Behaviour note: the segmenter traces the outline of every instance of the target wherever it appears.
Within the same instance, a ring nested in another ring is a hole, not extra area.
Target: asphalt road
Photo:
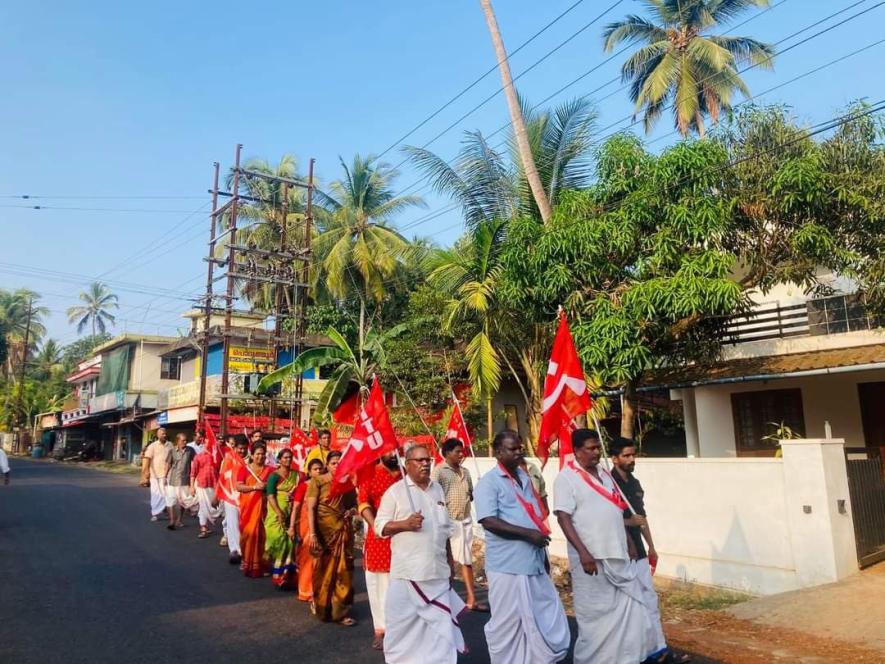
[[[382,655],[370,649],[372,626],[361,570],[356,573],[356,599],[353,615],[360,623],[352,628],[319,623],[293,595],[274,591],[268,579],[248,580],[227,562],[226,549],[219,548],[217,537],[198,541],[195,521],[188,519],[186,529],[170,532],[160,523],[149,522],[148,490],[137,487],[134,476],[102,472],[73,465],[11,459],[13,482],[0,488],[0,661],[21,664],[32,662],[149,662],[184,661],[208,663],[302,660],[312,662],[383,662]],[[468,612],[461,620],[470,653],[459,658],[460,663],[480,664],[488,661],[482,628],[488,616]]]

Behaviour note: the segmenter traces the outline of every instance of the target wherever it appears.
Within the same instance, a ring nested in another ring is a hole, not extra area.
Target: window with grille
[[[788,427],[799,437],[804,437],[805,431],[801,389],[781,389],[751,392],[735,393],[731,395],[735,434],[735,439],[738,451],[745,450],[749,451],[769,449],[774,449],[776,441],[764,438],[775,433],[775,429],[781,425]]]
[[[170,358],[162,358],[161,363],[161,379],[180,380],[181,359],[177,357],[172,357]]]

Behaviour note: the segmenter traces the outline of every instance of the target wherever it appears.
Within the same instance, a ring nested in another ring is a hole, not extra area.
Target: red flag
[[[293,458],[299,469],[303,471],[304,462],[306,459],[307,450],[312,447],[317,443],[317,438],[309,437],[298,427],[293,427],[289,444],[289,448],[293,453]]]
[[[379,381],[375,380],[371,389],[368,399],[359,412],[353,432],[333,476],[334,483],[332,489],[333,494],[344,489],[349,482],[349,477],[377,461],[381,456],[397,449],[397,440],[384,402],[384,398]]]
[[[222,460],[222,451],[215,434],[211,427],[208,424],[204,426],[205,446],[205,451],[211,454],[215,467],[218,468]]]
[[[453,403],[453,408],[447,428],[446,438],[454,438],[463,442],[465,447],[465,452],[467,456],[473,456],[470,436],[458,401],[454,394],[452,395]]]
[[[571,443],[570,428],[574,429],[573,418],[591,409],[591,400],[587,390],[584,374],[570,332],[565,314],[561,310],[558,330],[554,341],[545,382],[542,418],[537,449],[539,457],[545,465],[549,455],[550,442],[555,436],[560,436],[560,468],[565,464],[565,454],[571,454]]]
[[[229,449],[223,459],[219,473],[219,479],[216,488],[216,493],[218,498],[235,506],[238,506],[238,501],[239,493],[236,488],[237,482],[237,476],[241,468],[245,467],[245,461],[238,455],[234,449]]]
[[[343,401],[339,405],[333,413],[333,421],[339,424],[352,425],[360,413],[360,393],[357,392],[352,395]]]

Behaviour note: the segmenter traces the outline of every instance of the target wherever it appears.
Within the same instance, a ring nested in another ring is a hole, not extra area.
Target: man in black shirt
[[[631,555],[635,549],[635,564],[637,576],[643,589],[643,601],[652,615],[652,622],[656,631],[658,646],[666,655],[665,661],[689,662],[688,656],[677,657],[669,653],[661,627],[658,598],[653,585],[652,574],[658,558],[647,521],[644,500],[644,492],[639,481],[632,473],[635,468],[636,452],[635,442],[627,438],[617,437],[610,444],[608,451],[613,464],[613,476],[618,486],[636,514],[632,513],[629,508],[624,511],[624,518],[630,540]]]

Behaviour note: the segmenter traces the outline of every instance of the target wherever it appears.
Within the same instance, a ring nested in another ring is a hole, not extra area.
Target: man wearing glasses
[[[458,652],[465,652],[465,646],[457,616],[465,609],[464,603],[450,587],[454,568],[449,541],[453,528],[446,505],[443,488],[431,479],[432,456],[425,445],[407,443],[405,450],[405,477],[391,486],[383,496],[374,523],[376,535],[391,538],[390,582],[385,603],[386,625],[383,647],[387,664],[414,662],[418,656],[424,664],[456,664]]]

